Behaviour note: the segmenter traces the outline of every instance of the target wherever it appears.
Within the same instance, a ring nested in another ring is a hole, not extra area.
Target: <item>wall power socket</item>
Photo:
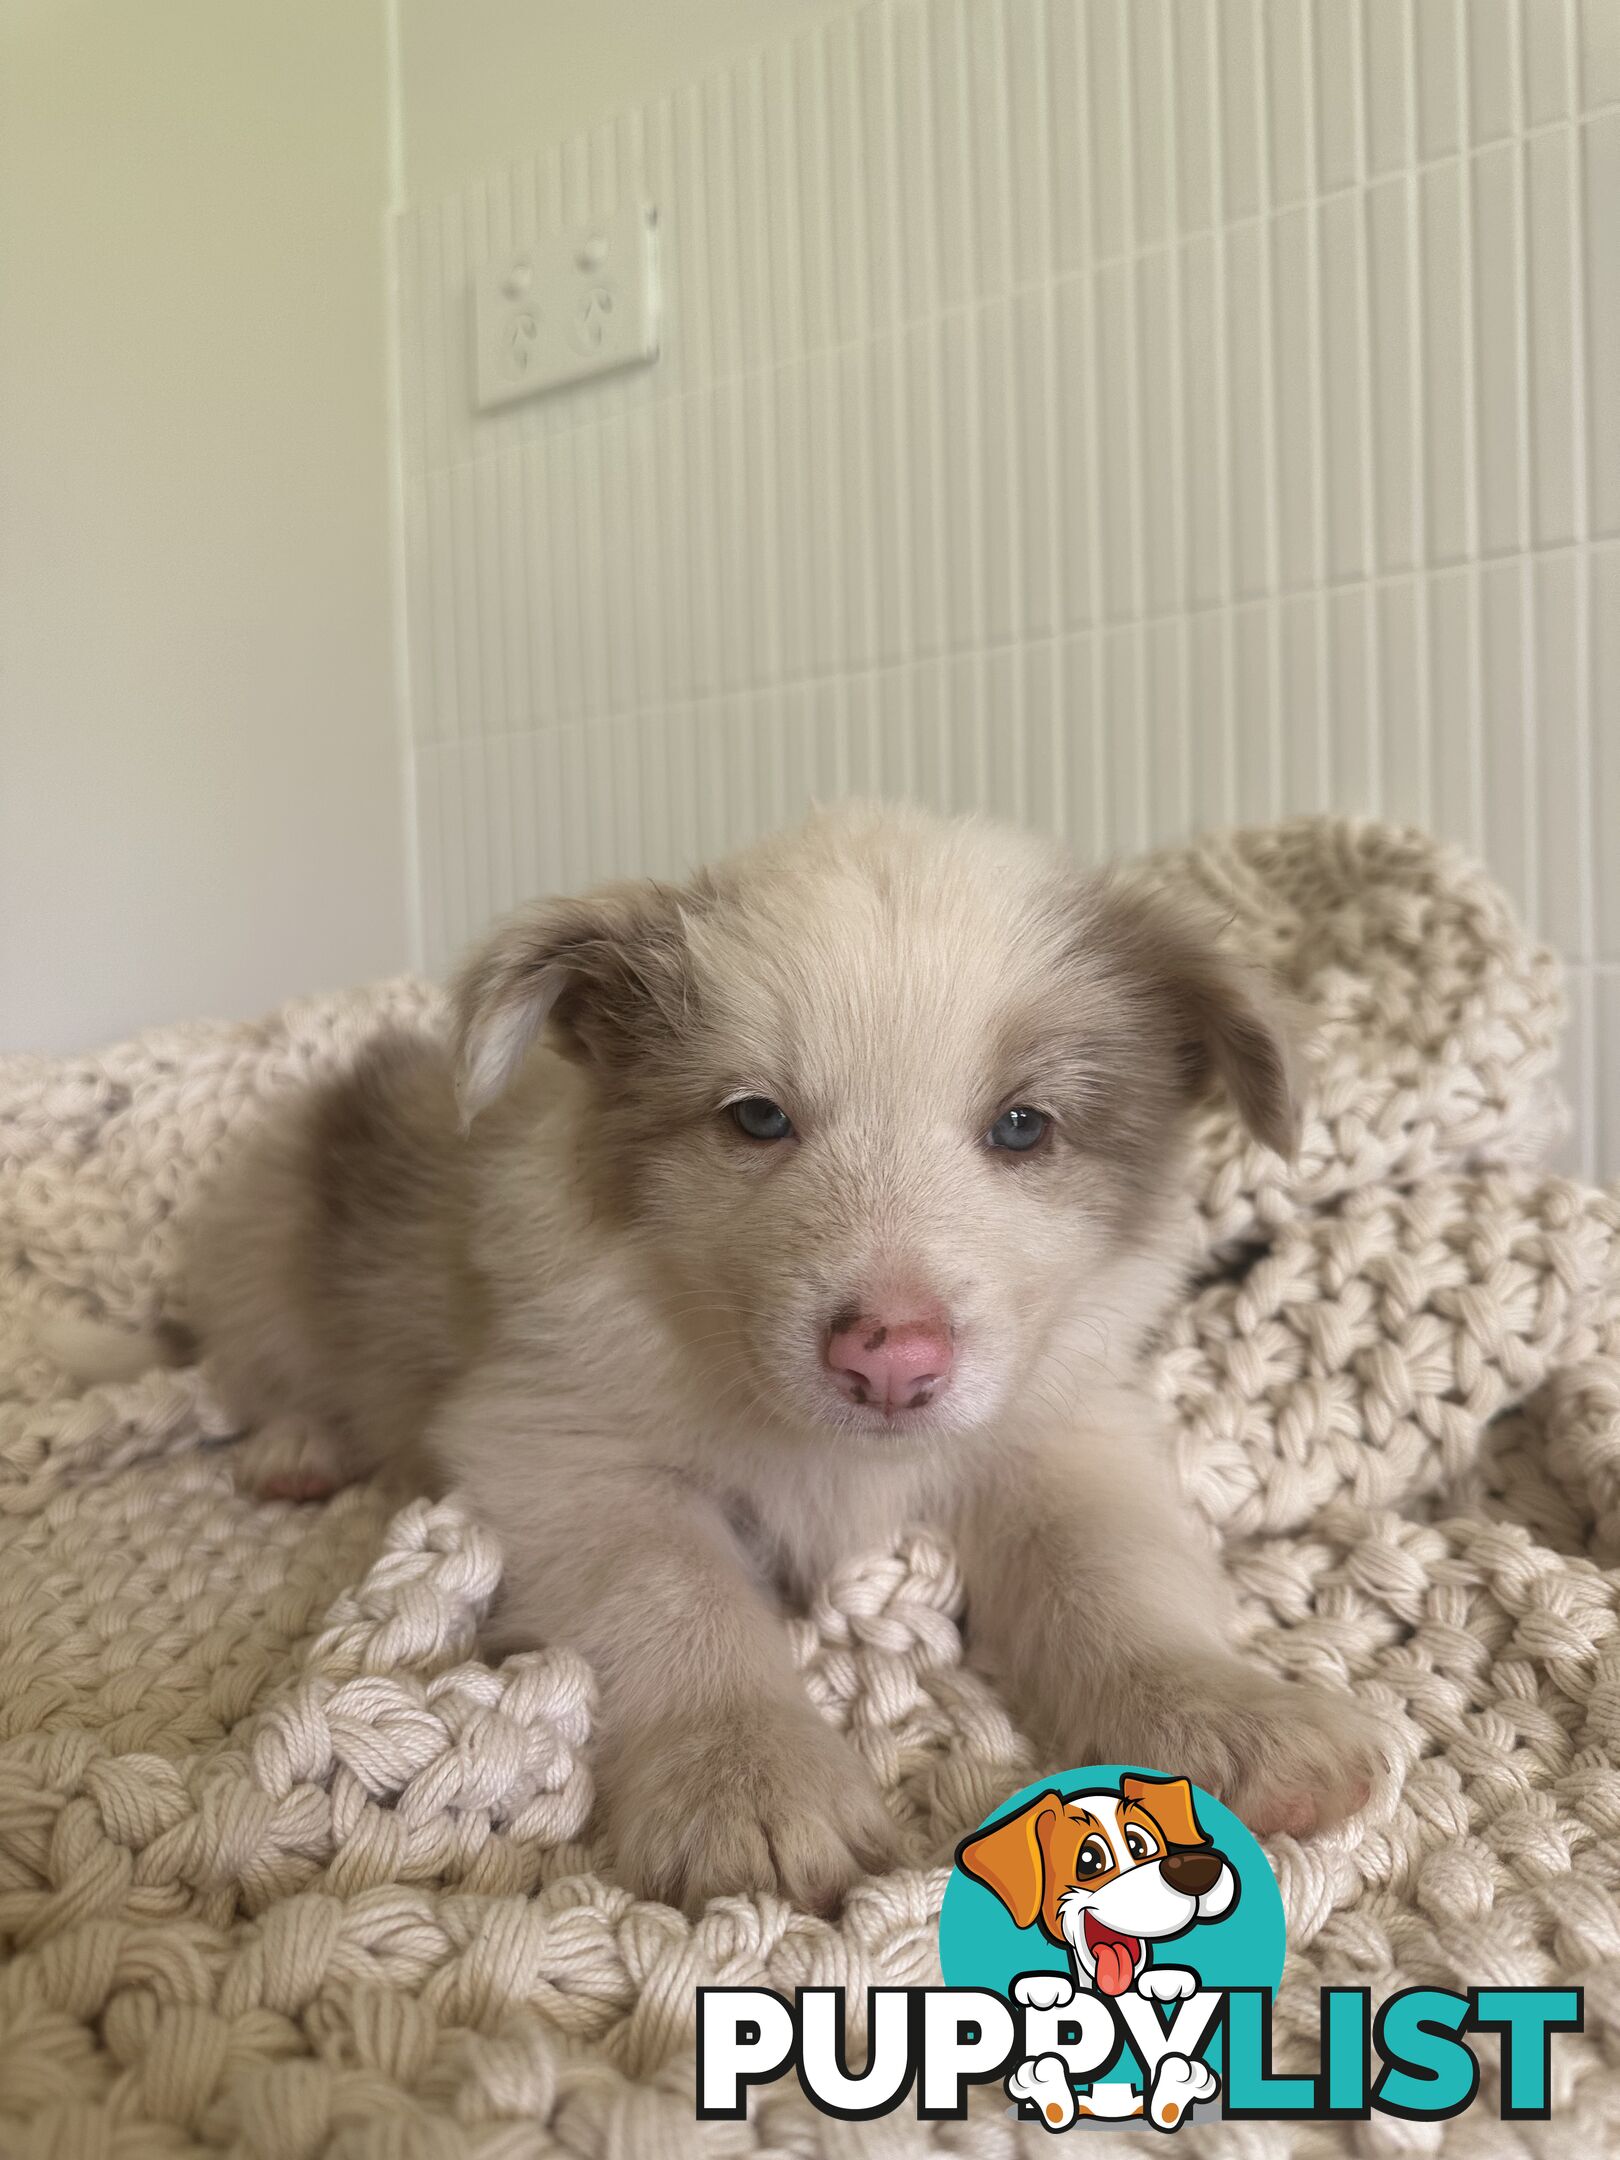
[[[655,360],[658,350],[657,217],[653,206],[632,203],[606,219],[573,233],[549,235],[479,266],[474,281],[475,398],[478,411],[494,410],[521,399],[618,369]]]

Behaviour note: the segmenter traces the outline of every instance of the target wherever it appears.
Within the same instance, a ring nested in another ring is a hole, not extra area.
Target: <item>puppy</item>
[[[1021,1929],[1037,1924],[1048,1939],[1067,1948],[1077,1985],[1115,1996],[1143,1983],[1156,1944],[1181,1936],[1198,1923],[1217,1920],[1232,1910],[1239,1894],[1236,1874],[1198,1822],[1188,1780],[1124,1775],[1116,1792],[1043,1793],[1023,1808],[964,1841],[957,1856],[962,1870],[994,1893]],[[1154,1981],[1178,1977],[1161,1969]]]
[[[500,1535],[506,1556],[498,1644],[573,1643],[599,1674],[602,1817],[625,1880],[692,1909],[717,1893],[772,1889],[819,1909],[891,1855],[889,1817],[859,1758],[813,1710],[794,1673],[777,1600],[920,1521],[951,1536],[967,1578],[972,1633],[1031,1732],[1060,1759],[1175,1764],[1263,1831],[1309,1832],[1360,1804],[1377,1754],[1374,1732],[1346,1700],[1269,1679],[1235,1654],[1224,1579],[1178,1501],[1161,1421],[1139,1380],[1139,1349],[1177,1280],[1171,1233],[1188,1112],[1217,1083],[1261,1141],[1289,1153],[1300,1120],[1294,1054],[1267,990],[1168,902],[1078,874],[1054,845],[992,824],[853,805],[677,886],[634,882],[533,906],[502,926],[459,978],[450,1044],[385,1036],[344,1076],[275,1109],[204,1215],[194,1240],[192,1301],[213,1375],[284,1492],[313,1492],[416,1453]]]

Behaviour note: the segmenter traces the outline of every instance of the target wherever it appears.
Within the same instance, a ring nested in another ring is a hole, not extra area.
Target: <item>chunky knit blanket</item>
[[[192,1369],[72,1393],[39,1345],[38,1322],[76,1313],[140,1325],[185,1316],[175,1228],[225,1145],[275,1093],[340,1064],[384,1018],[436,1025],[432,994],[403,985],[293,1006],[262,1025],[166,1029],[92,1059],[0,1061],[0,2152],[9,2160],[132,2160],[221,2151],[266,2160],[891,2152],[1028,2150],[994,2091],[962,2124],[842,2123],[812,2114],[793,2082],[759,2089],[746,2124],[697,2124],[691,2095],[695,1988],[702,1983],[869,1986],[936,1979],[935,1920],[953,1840],[1041,1765],[964,1658],[952,1557],[923,1536],[845,1569],[792,1624],[809,1692],[869,1758],[909,1843],[910,1865],[860,1888],[836,1925],[763,1898],[719,1901],[698,1922],[634,1899],[596,1866],[591,1839],[592,1674],[564,1648],[483,1663],[475,1642],[500,1555],[456,1508],[360,1487],[319,1508],[256,1503],[236,1491],[223,1416]],[[1191,1501],[1224,1545],[1260,1658],[1352,1688],[1384,1718],[1394,1769],[1361,1818],[1325,1841],[1272,1846],[1290,1924],[1277,2062],[1313,2052],[1318,1984],[1583,1984],[1587,2029],[1557,2043],[1553,2123],[1502,2124],[1488,2101],[1444,2129],[1448,2152],[1620,2150],[1620,1199],[1536,1171],[1552,1129],[1559,981],[1477,869],[1418,835],[1312,820],[1206,843],[1159,866],[1199,887],[1316,1010],[1316,1107],[1299,1164],[1286,1171],[1213,1107],[1200,1128],[1196,1199],[1203,1260],[1156,1357]],[[1367,2126],[1212,2126],[1189,2133],[1207,2155],[1436,2149],[1439,2129],[1380,2118]]]

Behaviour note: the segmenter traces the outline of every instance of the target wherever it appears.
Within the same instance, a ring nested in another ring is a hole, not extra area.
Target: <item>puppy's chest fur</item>
[[[713,1495],[760,1575],[796,1603],[809,1599],[838,1568],[855,1558],[891,1549],[910,1532],[938,1525],[944,1509],[940,1467],[918,1456],[862,1460],[847,1446],[763,1438],[739,1451],[734,1437],[722,1460],[695,1464],[701,1484]]]

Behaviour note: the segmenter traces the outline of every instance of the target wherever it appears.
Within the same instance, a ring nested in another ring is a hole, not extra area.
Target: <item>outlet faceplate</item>
[[[655,209],[632,203],[605,220],[570,234],[550,235],[479,266],[473,282],[476,408],[488,410],[602,373],[658,357],[658,306]]]

